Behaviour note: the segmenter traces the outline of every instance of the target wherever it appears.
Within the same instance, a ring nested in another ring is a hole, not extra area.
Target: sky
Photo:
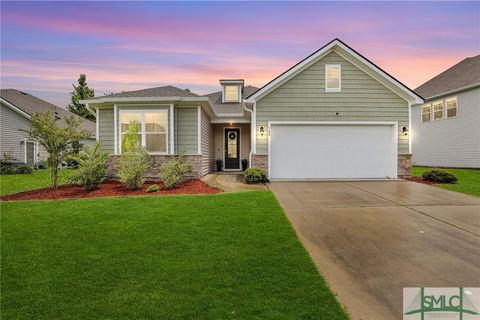
[[[261,86],[334,38],[339,38],[408,86],[413,89],[463,59],[480,54],[480,2],[152,2],[92,2],[11,2],[1,1],[1,88],[18,88],[62,107],[68,104],[72,85],[81,73],[86,73],[88,83],[98,96],[108,93],[167,85],[173,85],[203,94],[219,90],[219,79],[244,78],[247,85]]]

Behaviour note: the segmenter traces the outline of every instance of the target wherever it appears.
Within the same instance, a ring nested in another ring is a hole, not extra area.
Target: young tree
[[[49,155],[47,162],[51,170],[51,188],[56,189],[58,186],[58,165],[68,157],[76,143],[90,136],[90,132],[86,130],[81,129],[80,124],[84,121],[73,116],[64,118],[64,125],[60,126],[57,122],[58,118],[50,111],[45,113],[36,113],[31,116],[31,126],[29,130],[19,129],[28,134],[30,139],[34,140],[44,147]]]
[[[85,74],[80,74],[78,81],[78,85],[72,84],[74,89],[71,93],[71,103],[67,106],[68,110],[80,116],[90,120],[95,121],[95,116],[87,109],[85,105],[78,102],[83,99],[86,99],[94,97],[94,90],[89,88],[87,83]]]

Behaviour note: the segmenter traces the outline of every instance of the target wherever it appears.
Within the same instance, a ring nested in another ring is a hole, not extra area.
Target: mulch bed
[[[442,184],[444,183],[442,182],[437,182],[426,180],[421,177],[417,177],[413,176],[410,178],[406,180],[408,180],[412,181],[429,185]]]
[[[89,198],[111,196],[153,195],[152,196],[191,194],[213,194],[222,192],[220,189],[212,187],[202,181],[197,179],[193,179],[185,182],[173,189],[167,190],[161,182],[146,182],[142,188],[137,190],[129,190],[122,185],[119,181],[113,180],[108,180],[103,182],[98,189],[88,191],[76,185],[63,185],[58,187],[58,189],[43,188],[4,196],[0,197],[0,200],[36,200],[55,199],[78,198]],[[156,192],[146,192],[146,189],[153,184],[159,185],[161,189]]]

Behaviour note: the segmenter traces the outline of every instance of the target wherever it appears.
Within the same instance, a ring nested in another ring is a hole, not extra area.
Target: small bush
[[[91,148],[87,147],[84,148],[85,153],[81,156],[76,157],[76,161],[78,165],[78,168],[70,178],[69,181],[77,184],[88,190],[96,189],[103,180],[107,172],[108,153],[100,151],[100,145],[97,141]]]
[[[117,174],[120,180],[127,188],[132,190],[141,188],[145,181],[144,177],[146,172],[150,166],[150,161],[148,153],[145,148],[139,148],[138,150],[134,150],[128,151],[124,153],[120,156],[118,167]]]
[[[160,190],[160,186],[159,186],[156,184],[150,186],[145,190],[150,193],[152,192],[156,192]]]
[[[457,181],[457,177],[453,174],[447,172],[443,170],[435,169],[425,171],[422,175],[422,177],[426,180],[437,182],[446,183],[456,183]]]
[[[265,172],[263,170],[256,168],[249,168],[245,170],[245,179],[246,183],[250,184],[261,183],[269,182]]]
[[[192,171],[192,165],[186,162],[184,158],[185,151],[183,150],[178,154],[180,155],[175,156],[169,161],[162,164],[160,168],[160,178],[164,183],[166,188],[169,189],[173,188],[183,181],[183,176],[184,174]]]
[[[15,171],[14,173],[17,174],[31,174],[33,172],[33,168],[29,166],[24,165],[22,166],[18,166],[14,167]]]

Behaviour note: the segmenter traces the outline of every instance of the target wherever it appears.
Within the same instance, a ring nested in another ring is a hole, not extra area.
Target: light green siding
[[[408,137],[399,132],[403,126],[408,126],[408,103],[364,72],[335,52],[332,52],[275,89],[256,103],[257,154],[268,154],[268,144],[267,135],[262,136],[258,134],[260,126],[267,126],[268,121],[399,121],[398,149],[399,153],[408,153]],[[341,92],[336,93],[330,92],[325,92],[325,64],[341,64]],[[340,114],[335,116],[336,111]]]
[[[114,112],[113,108],[109,109],[99,109],[99,116],[97,121],[99,121],[99,138],[101,149],[102,150],[110,153],[114,153]]]
[[[185,149],[187,154],[198,154],[198,107],[175,107],[175,125],[176,147],[176,153],[183,148]]]

